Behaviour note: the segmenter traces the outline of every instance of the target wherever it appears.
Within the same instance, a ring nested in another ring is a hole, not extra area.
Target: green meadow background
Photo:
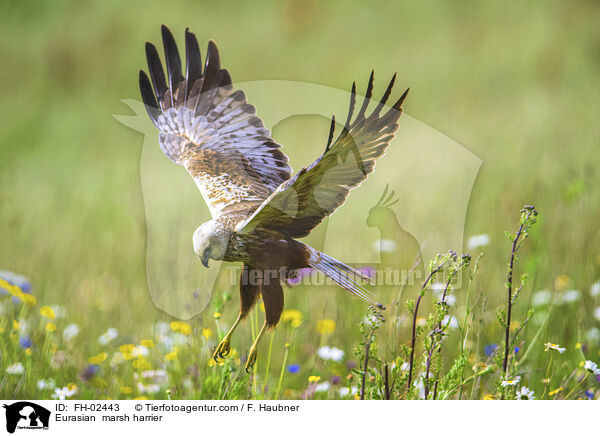
[[[216,337],[238,314],[238,289],[223,278],[207,312],[188,321],[193,329],[175,366],[164,358],[169,348],[154,347],[148,360],[152,369],[167,368],[171,378],[152,394],[136,388],[135,370],[108,365],[118,346],[150,339],[158,343],[156,323],[177,321],[152,303],[146,281],[146,217],[140,175],[143,135],[117,122],[111,114],[131,114],[121,99],[139,99],[138,70],[146,67],[144,42],[160,43],[160,24],[169,25],[181,47],[186,26],[197,35],[202,49],[213,38],[235,82],[282,80],[306,82],[347,90],[355,79],[363,86],[370,70],[376,69],[379,94],[387,77],[398,71],[398,88],[411,86],[405,112],[457,142],[482,160],[466,212],[463,247],[446,248],[483,255],[473,287],[474,314],[471,365],[485,356],[484,345],[500,344],[504,335],[495,314],[505,301],[505,273],[511,246],[503,232],[516,230],[521,206],[533,203],[541,214],[518,259],[517,273],[530,276],[515,309],[515,320],[523,321],[536,291],[580,290],[577,301],[538,309],[524,330],[522,348],[534,343],[524,377],[540,397],[550,356],[542,344],[550,341],[568,349],[555,364],[556,377],[573,384],[581,357],[598,362],[599,337],[586,333],[600,326],[599,299],[588,291],[600,278],[600,126],[598,122],[600,87],[600,4],[593,1],[509,1],[425,3],[419,2],[297,1],[265,2],[160,2],[2,1],[0,7],[0,268],[28,277],[38,306],[22,310],[3,297],[0,391],[1,397],[46,398],[53,391],[36,389],[36,380],[52,377],[59,386],[75,383],[82,398],[132,398],[140,395],[177,398],[218,397],[222,392],[203,383],[218,374],[206,365]],[[286,306],[302,312],[302,326],[295,328],[285,323],[261,347],[254,381],[241,374],[238,398],[272,396],[283,364],[300,364],[299,372],[285,372],[282,389],[289,398],[301,398],[312,374],[327,380],[333,375],[348,377],[347,363],[361,337],[358,327],[367,307],[341,291],[326,287],[319,296],[300,287],[286,291]],[[293,119],[273,132],[291,156],[300,156],[305,164],[322,152],[328,129],[326,120]],[[391,310],[379,344],[384,356],[410,340],[406,309],[402,304],[397,313],[402,319],[396,335],[390,335]],[[53,352],[38,308],[43,305],[64,307],[65,316],[54,320],[58,328]],[[259,324],[262,313],[257,309],[251,321],[237,331],[232,344],[243,357],[251,342],[251,324]],[[326,344],[345,350],[344,363],[326,362],[316,356],[318,347]],[[80,377],[90,357],[108,353],[95,378]],[[63,343],[59,332],[70,322],[82,328],[74,343]],[[468,237],[487,233],[491,243],[482,249],[468,251]],[[4,373],[4,369],[19,360],[27,367],[21,379]],[[452,313],[464,318],[464,288],[458,290]],[[322,318],[336,321],[335,331],[324,335],[315,328]],[[97,338],[113,326],[120,335],[106,347]],[[25,333],[33,339],[32,354],[14,344]],[[446,352],[449,366],[460,338],[450,335]],[[12,324],[18,318],[30,319],[29,332],[20,332]],[[443,221],[447,212],[442,208],[426,220]],[[65,353],[67,363],[55,364],[56,349]],[[343,250],[355,250],[352,240],[338,241]],[[493,394],[491,381],[477,395]],[[316,396],[338,398],[331,390]],[[257,395],[262,382],[270,393]],[[408,207],[418,213],[418,203]]]

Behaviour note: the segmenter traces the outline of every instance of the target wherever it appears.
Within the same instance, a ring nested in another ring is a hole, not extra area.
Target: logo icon
[[[21,401],[8,405],[2,405],[6,410],[6,428],[9,433],[14,433],[16,428],[23,429],[48,429],[51,412],[45,408],[34,403],[25,401]]]

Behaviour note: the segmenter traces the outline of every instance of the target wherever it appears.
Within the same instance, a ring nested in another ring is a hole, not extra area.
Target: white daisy
[[[23,374],[24,372],[24,367],[22,363],[18,362],[11,365],[6,368],[6,373],[11,374],[16,374],[14,375]]]
[[[587,336],[589,340],[593,342],[597,342],[600,341],[600,329],[599,329],[596,327],[591,327],[587,332]]]
[[[584,363],[584,369],[585,369],[595,375],[600,375],[600,370],[595,362],[588,360],[587,359]]]
[[[331,360],[337,362],[342,361],[344,356],[344,351],[335,347],[324,346],[319,348],[317,353],[319,357],[325,360]]]
[[[140,345],[136,346],[135,346],[132,351],[132,355],[137,357],[138,356],[148,356],[149,352],[148,348],[144,346]]]
[[[137,386],[140,393],[147,393],[152,394],[160,392],[160,386],[155,384],[151,384],[145,385],[141,383],[138,383]]]
[[[48,379],[41,379],[37,381],[36,385],[39,390],[41,390],[54,389],[56,384],[54,380],[50,378]]]
[[[594,316],[596,319],[600,321],[600,306],[599,306],[594,309]]]
[[[562,348],[557,344],[553,344],[548,342],[544,344],[545,348],[545,351],[552,350],[557,351],[561,354],[565,352],[566,350],[566,348]]]
[[[113,328],[109,328],[98,340],[101,345],[106,345],[118,337],[118,333],[117,329]]]
[[[502,380],[501,385],[504,387],[517,385],[520,381],[521,377],[520,376],[516,376],[514,379],[506,380]]]
[[[481,247],[486,246],[489,244],[490,240],[490,236],[487,234],[481,234],[479,235],[475,235],[469,238],[467,244],[469,250],[474,250],[477,248]]]
[[[564,292],[561,298],[560,303],[562,304],[566,304],[579,301],[579,300],[581,296],[581,292],[580,291],[575,289],[571,289]]]
[[[548,290],[542,290],[533,294],[532,300],[532,304],[535,306],[547,305],[551,300],[552,296],[552,292]]]
[[[455,329],[459,328],[459,325],[457,320],[456,317],[448,315],[447,315],[443,318],[442,323],[442,325],[444,325],[448,324],[450,328],[454,328]]]
[[[317,392],[325,392],[329,390],[330,388],[330,383],[326,381],[316,385],[315,390]]]
[[[600,296],[600,281],[598,281],[591,285],[590,290],[590,295],[594,297],[596,297]]]
[[[526,387],[522,387],[519,392],[518,390],[515,397],[516,400],[534,400],[535,398],[534,391],[532,391]]]
[[[76,337],[79,333],[80,329],[78,325],[74,323],[71,323],[66,326],[63,331],[63,338],[65,341],[69,341]]]
[[[55,388],[54,392],[51,396],[51,398],[60,400],[64,400],[76,394],[77,392],[77,388],[75,387],[71,389],[67,386],[66,386],[62,388]]]

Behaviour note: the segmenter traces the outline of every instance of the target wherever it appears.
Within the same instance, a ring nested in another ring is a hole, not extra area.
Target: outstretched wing
[[[208,45],[206,61],[203,71],[200,51],[195,35],[186,29],[185,39],[186,51],[186,75],[183,77],[180,56],[174,39],[168,28],[162,25],[162,34],[167,70],[166,79],[158,53],[154,45],[148,42],[145,48],[151,81],[144,71],[140,70],[139,83],[142,97],[150,117],[159,130],[159,144],[162,150],[172,161],[185,167],[195,181],[214,218],[226,206],[244,201],[255,202],[257,206],[285,181],[289,179],[291,170],[287,158],[258,117],[254,106],[248,103],[243,91],[233,89],[231,78],[227,70],[221,68],[217,47],[211,40]]]
[[[351,189],[361,184],[374,169],[376,159],[383,155],[399,126],[398,121],[402,111],[402,104],[407,95],[408,89],[386,114],[379,116],[391,92],[395,79],[394,75],[380,102],[369,116],[364,116],[373,91],[373,72],[371,74],[364,101],[354,121],[352,117],[356,99],[356,86],[353,84],[348,117],[341,133],[335,142],[331,144],[335,127],[335,117],[333,117],[328,142],[324,153],[312,164],[284,183],[264,201],[258,209],[246,220],[237,225],[236,232],[249,232],[260,227],[276,230],[290,237],[304,237],[327,216],[331,214],[344,203]]]

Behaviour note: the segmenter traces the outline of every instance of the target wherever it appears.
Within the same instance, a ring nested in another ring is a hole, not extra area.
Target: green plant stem
[[[270,368],[271,357],[272,351],[272,347],[275,334],[274,330],[271,334],[269,344],[268,352],[267,357],[266,368],[265,372],[263,388],[263,392],[266,393],[266,391],[268,376]]]
[[[282,366],[279,377],[278,384],[275,396],[275,400],[278,400],[282,384],[282,382],[285,370],[289,352],[289,348],[287,346],[285,349]]]

